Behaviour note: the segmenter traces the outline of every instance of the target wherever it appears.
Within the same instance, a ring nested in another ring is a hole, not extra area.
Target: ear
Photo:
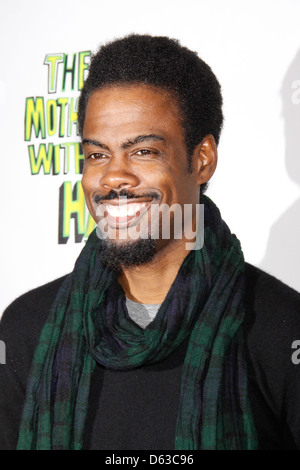
[[[215,171],[217,164],[218,157],[217,146],[214,138],[211,134],[207,134],[203,139],[197,146],[194,151],[194,155],[193,155],[195,168],[197,172],[197,181],[199,185],[206,183],[213,175]]]

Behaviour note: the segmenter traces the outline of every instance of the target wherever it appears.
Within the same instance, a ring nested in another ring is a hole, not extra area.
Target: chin
[[[107,238],[102,239],[101,246],[101,262],[105,265],[116,271],[120,272],[124,269],[127,269],[131,267],[140,266],[148,263],[152,261],[157,251],[156,242],[157,241],[149,237],[145,239],[140,238],[136,240],[110,240]]]

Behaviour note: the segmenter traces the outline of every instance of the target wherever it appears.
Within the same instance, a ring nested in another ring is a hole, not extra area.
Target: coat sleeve
[[[24,401],[26,393],[26,387],[31,367],[33,357],[39,338],[42,328],[49,314],[51,306],[60,287],[66,277],[62,277],[45,285],[32,290],[21,296],[17,299],[6,309],[1,318],[0,325],[0,344],[5,346],[5,363],[0,365],[0,450],[7,450],[15,449],[18,441],[18,435]]]
[[[246,339],[248,355],[248,366],[252,406],[259,435],[260,447],[264,449],[272,448],[283,449],[300,449],[300,304],[300,294],[273,277],[257,269],[251,272],[251,283],[248,281],[248,318],[246,322]]]

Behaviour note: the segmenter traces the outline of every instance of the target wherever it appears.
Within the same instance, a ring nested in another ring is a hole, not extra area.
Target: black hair
[[[144,84],[166,90],[176,99],[176,103],[180,110],[181,119],[188,156],[188,170],[192,172],[191,157],[195,148],[207,134],[212,134],[218,145],[223,121],[221,88],[219,82],[209,66],[194,52],[180,45],[179,41],[168,37],[132,34],[123,38],[117,39],[100,47],[97,53],[92,56],[88,76],[82,89],[79,101],[78,118],[80,134],[82,134],[86,108],[90,95],[96,90],[106,86],[122,84]],[[201,189],[203,193],[205,185],[202,185]]]

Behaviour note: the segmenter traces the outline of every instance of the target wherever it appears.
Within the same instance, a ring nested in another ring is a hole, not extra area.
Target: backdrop
[[[246,260],[273,274],[300,292],[300,218],[300,159],[300,55],[299,32],[300,2],[296,0],[226,0],[163,0],[154,0],[150,2],[113,0],[52,0],[48,2],[37,0],[0,0],[0,43],[1,65],[0,85],[1,179],[1,280],[0,313],[15,298],[30,289],[70,272],[89,232],[93,227],[86,211],[80,184],[82,163],[82,151],[77,134],[76,111],[77,98],[88,69],[91,52],[104,42],[133,32],[174,37],[199,54],[213,69],[223,87],[225,123],[219,147],[219,164],[207,194],[215,201],[228,225],[241,241]]]

